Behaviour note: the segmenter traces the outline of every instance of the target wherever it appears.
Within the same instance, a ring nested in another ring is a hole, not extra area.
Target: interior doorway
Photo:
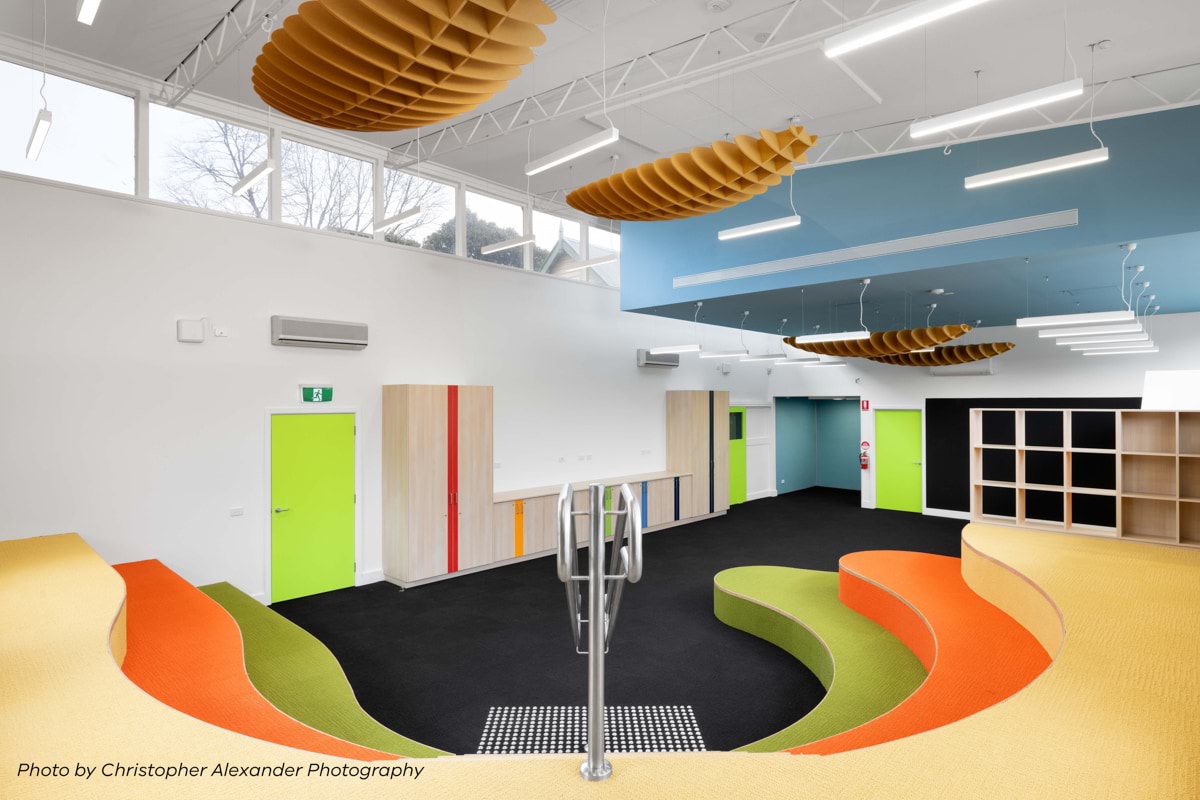
[[[875,416],[876,459],[875,478],[876,508],[923,513],[922,486],[922,412],[918,410],[876,410]]]
[[[859,398],[839,397],[835,398],[776,398],[776,489],[779,494],[818,486],[856,491],[861,491],[859,448],[861,425]]]

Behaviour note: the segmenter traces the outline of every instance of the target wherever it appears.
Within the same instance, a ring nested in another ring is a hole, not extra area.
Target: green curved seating
[[[714,578],[714,614],[725,624],[763,639],[790,653],[815,674],[827,691],[825,698],[805,717],[775,733],[738,749],[753,752],[771,752],[797,747],[851,729],[896,707],[920,686],[928,674],[916,656],[898,639],[876,623],[843,606],[838,597],[838,573],[771,566],[736,567],[719,573]]]
[[[289,716],[323,732],[360,745],[406,757],[432,757],[448,754],[443,751],[421,744],[398,734],[381,724],[361,708],[337,659],[321,642],[304,630],[227,583],[216,583],[199,589],[225,608],[242,630],[246,671],[255,687],[270,703]]]

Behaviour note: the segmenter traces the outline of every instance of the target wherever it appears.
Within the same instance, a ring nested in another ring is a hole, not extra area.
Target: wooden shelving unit
[[[971,419],[972,520],[1064,532],[1195,547],[1200,547],[1200,412],[1073,409],[973,409]]]

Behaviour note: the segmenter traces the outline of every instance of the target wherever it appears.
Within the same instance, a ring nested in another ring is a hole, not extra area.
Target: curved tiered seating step
[[[839,562],[839,596],[848,607],[881,624],[911,648],[928,671],[928,678],[911,696],[886,713],[858,727],[802,747],[792,748],[792,752],[828,754],[870,746],[934,729],[962,719],[1012,696],[1045,670],[1051,658],[1036,638],[1015,620],[971,590],[963,577],[961,559],[922,553],[891,551],[872,551],[845,555]]]
[[[276,707],[293,718],[333,736],[368,747],[407,757],[431,757],[447,754],[399,735],[373,718],[360,706],[338,661],[325,645],[302,628],[227,583],[218,583],[198,588],[224,608],[240,628],[245,649],[246,672],[257,690]]]
[[[242,639],[237,625],[222,607],[160,563],[152,560],[117,565],[113,568],[124,578],[126,587],[126,651],[122,669],[135,684],[159,701],[195,718],[247,736],[320,754],[363,760],[395,759],[394,754],[344,741],[314,729],[282,713],[257,692],[244,669]]]
[[[721,622],[770,642],[790,653],[815,674],[828,693],[809,714],[781,731],[738,749],[763,753],[792,748],[854,728],[890,710],[911,694],[925,680],[925,670],[909,648],[878,624],[845,607],[838,599],[838,577],[835,573],[774,566],[737,567],[720,572],[714,577],[714,613]]]

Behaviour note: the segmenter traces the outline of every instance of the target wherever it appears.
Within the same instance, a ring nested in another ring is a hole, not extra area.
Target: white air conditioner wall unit
[[[368,345],[368,326],[364,323],[324,320],[276,315],[271,317],[271,345],[352,350],[362,350]]]
[[[939,377],[991,376],[995,374],[993,359],[989,358],[981,361],[952,365],[929,367],[930,376]]]
[[[679,354],[651,354],[648,349],[637,349],[637,363],[638,367],[665,367],[670,368],[679,366],[680,360]]]

